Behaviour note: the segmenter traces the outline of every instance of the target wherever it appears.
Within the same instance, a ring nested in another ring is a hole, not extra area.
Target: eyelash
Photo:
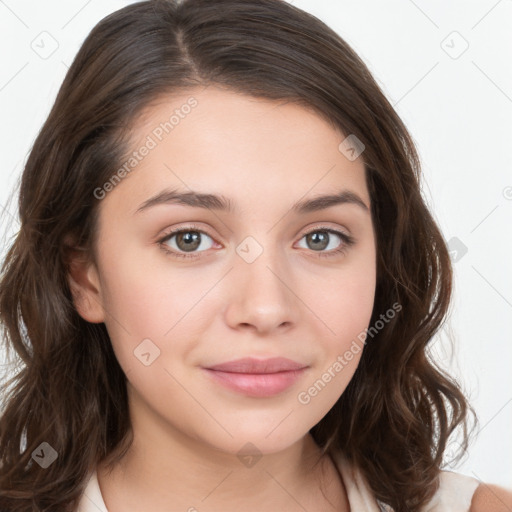
[[[157,241],[160,248],[167,254],[173,257],[195,259],[199,257],[198,252],[184,253],[169,249],[165,242],[169,241],[174,235],[181,233],[193,231],[206,235],[213,239],[213,237],[203,230],[198,227],[191,224],[191,225],[185,227],[170,231]],[[355,239],[351,236],[343,232],[329,228],[320,226],[302,235],[301,239],[310,234],[320,231],[338,235],[343,242],[340,248],[326,252],[322,251],[312,251],[317,252],[319,257],[332,257],[345,254],[346,250],[355,243]]]

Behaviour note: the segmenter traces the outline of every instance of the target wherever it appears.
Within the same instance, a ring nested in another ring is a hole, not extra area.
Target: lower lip
[[[267,397],[275,395],[284,391],[293,385],[303,374],[306,368],[303,369],[266,374],[251,374],[227,372],[208,369],[205,369],[210,376],[217,382],[230,389],[249,396],[256,397]]]

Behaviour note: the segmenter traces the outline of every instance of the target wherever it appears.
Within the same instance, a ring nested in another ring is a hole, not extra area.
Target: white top
[[[472,477],[449,471],[440,471],[440,484],[438,490],[429,503],[423,508],[421,512],[469,512],[473,495],[480,482]],[[351,512],[394,512],[391,508],[375,499],[362,473],[352,466],[348,462],[341,453],[333,455],[333,459],[342,477],[347,493]],[[108,512],[100,490],[96,470],[91,475],[76,512]]]

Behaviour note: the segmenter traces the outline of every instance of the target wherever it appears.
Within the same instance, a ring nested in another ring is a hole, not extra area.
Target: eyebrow
[[[218,195],[193,191],[185,192],[174,190],[165,189],[143,202],[135,212],[136,213],[146,210],[157,205],[166,204],[177,204],[232,213],[236,211],[235,204],[229,199],[222,195]],[[296,213],[303,214],[327,209],[336,205],[347,204],[353,204],[358,206],[368,213],[369,209],[365,203],[356,193],[349,190],[341,190],[340,192],[333,194],[319,196],[311,199],[300,201],[294,204],[291,209]]]

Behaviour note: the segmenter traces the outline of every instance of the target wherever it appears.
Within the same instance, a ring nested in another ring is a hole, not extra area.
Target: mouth
[[[274,358],[263,360],[251,358],[245,358],[216,365],[203,369],[213,382],[238,393],[254,397],[270,397],[278,394],[293,386],[304,374],[308,366],[285,358]]]

